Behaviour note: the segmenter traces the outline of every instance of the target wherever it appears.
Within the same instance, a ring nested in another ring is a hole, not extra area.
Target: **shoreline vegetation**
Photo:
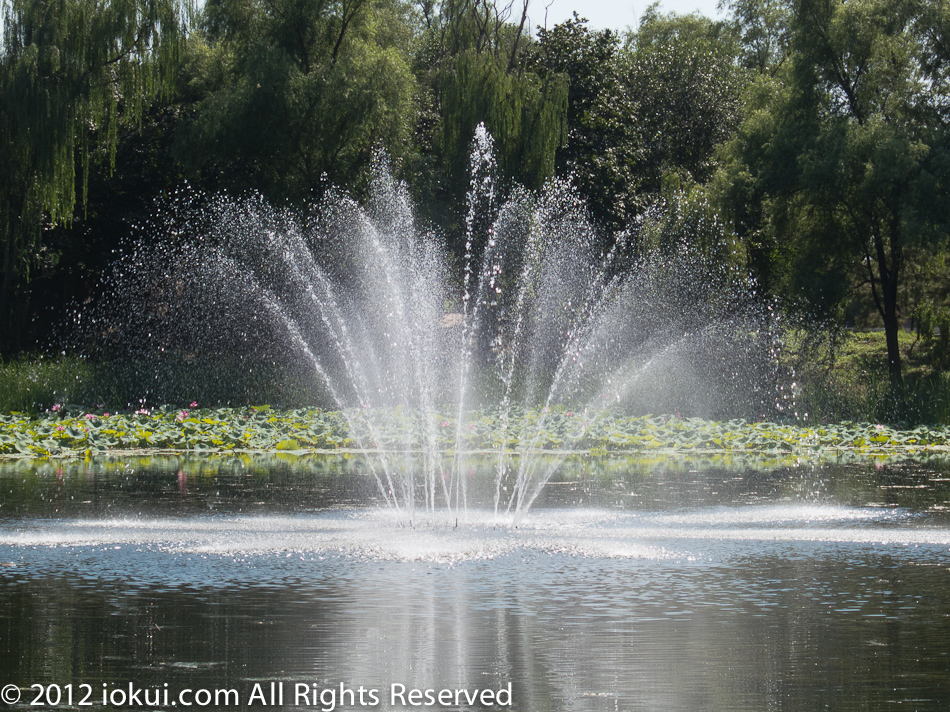
[[[271,404],[282,409],[317,407],[327,411],[336,407],[315,374],[297,366],[268,360],[251,361],[228,355],[186,355],[148,362],[112,361],[62,355],[0,361],[0,414],[17,412],[37,415],[59,404],[103,412],[151,410],[162,405],[171,408],[197,402],[204,406],[243,406]],[[846,421],[885,423],[903,426],[926,424],[950,425],[950,371],[934,368],[929,350],[913,332],[902,330],[900,341],[904,366],[902,391],[895,391],[887,375],[885,335],[879,331],[833,333],[796,330],[786,334],[784,352],[780,359],[795,397],[783,414],[765,405],[756,412],[740,412],[724,407],[717,413],[691,411],[686,407],[661,410],[719,420],[742,417],[752,420],[768,419],[807,425]]]
[[[459,425],[452,408],[423,417],[408,410],[345,412],[330,407],[319,386],[274,363],[249,369],[247,364],[182,362],[162,372],[160,379],[139,365],[94,362],[72,357],[15,361],[0,365],[0,458],[79,458],[105,454],[128,456],[147,454],[292,452],[323,453],[421,452],[422,442],[438,453],[529,452],[581,455],[647,454],[652,455],[799,455],[811,458],[850,453],[865,456],[950,453],[950,377],[916,362],[913,334],[906,332],[902,344],[907,354],[903,393],[894,394],[882,365],[883,335],[878,332],[849,333],[822,356],[800,353],[788,355],[805,365],[795,367],[794,401],[784,412],[710,414],[689,412],[647,415],[612,411],[529,410],[513,408],[507,421],[492,411],[470,411]]]
[[[82,458],[97,455],[198,454],[267,452],[349,454],[400,453],[410,456],[422,454],[422,443],[429,442],[436,454],[451,455],[458,451],[469,455],[506,453],[512,455],[531,453],[601,456],[630,454],[709,455],[729,454],[823,456],[847,453],[880,456],[950,453],[950,426],[922,426],[900,428],[878,423],[847,422],[810,426],[738,419],[718,421],[672,415],[628,416],[608,412],[574,412],[565,410],[515,411],[506,420],[493,413],[471,413],[460,424],[453,418],[432,414],[425,418],[401,408],[383,412],[326,411],[319,409],[280,410],[265,406],[234,408],[161,408],[130,413],[95,412],[68,406],[33,415],[18,413],[0,415],[0,458]]]

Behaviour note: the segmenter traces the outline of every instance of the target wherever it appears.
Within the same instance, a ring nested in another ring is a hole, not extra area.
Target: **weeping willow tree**
[[[114,166],[119,127],[125,122],[137,122],[150,99],[170,88],[184,36],[184,10],[177,0],[3,0],[3,43],[0,49],[0,209],[0,353],[8,355],[21,351],[21,336],[28,313],[30,276],[44,262],[56,258],[43,249],[43,229],[71,221],[80,192],[85,193],[91,161],[103,160]]]
[[[568,77],[561,73],[539,71],[527,61],[534,40],[528,35],[527,0],[444,0],[421,3],[424,26],[416,58],[416,70],[420,77],[420,109],[416,132],[421,151],[421,167],[416,170],[422,194],[437,196],[436,203],[437,221],[447,226],[451,241],[458,242],[461,222],[458,210],[468,185],[469,156],[476,127],[483,122],[494,138],[495,152],[501,177],[536,189],[555,173],[555,154],[567,136]]]
[[[482,121],[494,137],[499,166],[503,174],[536,189],[554,173],[556,151],[566,136],[567,82],[563,75],[555,75],[548,79],[542,79],[534,72],[511,72],[490,54],[466,50],[447,62],[441,75],[442,133],[443,149],[453,172],[467,171],[467,158],[476,126]]]
[[[208,0],[205,6],[206,53],[222,58],[224,81],[199,102],[177,139],[176,154],[184,165],[210,183],[236,193],[256,189],[273,201],[306,202],[325,189],[327,184],[357,187],[376,147],[382,146],[397,159],[408,139],[413,108],[414,80],[407,61],[411,33],[405,4],[397,0]]]

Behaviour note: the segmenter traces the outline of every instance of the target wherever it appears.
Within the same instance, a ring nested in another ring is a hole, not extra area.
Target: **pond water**
[[[0,463],[0,688],[13,709],[31,705],[157,710],[178,707],[307,709],[720,710],[946,710],[950,704],[950,466],[947,462],[757,463],[575,458],[567,462],[516,529],[491,512],[492,479],[473,461],[468,512],[419,514],[414,526],[380,505],[375,483],[360,458],[245,456]]]

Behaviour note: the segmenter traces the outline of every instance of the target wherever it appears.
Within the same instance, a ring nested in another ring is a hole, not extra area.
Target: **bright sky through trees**
[[[592,28],[623,30],[629,26],[635,28],[641,15],[653,0],[530,0],[529,13],[535,28],[544,27],[546,14],[548,28],[569,18],[576,9],[579,15],[588,19]],[[697,12],[714,19],[725,15],[717,10],[718,0],[661,0],[660,8],[663,13],[674,12],[678,14],[688,14]]]

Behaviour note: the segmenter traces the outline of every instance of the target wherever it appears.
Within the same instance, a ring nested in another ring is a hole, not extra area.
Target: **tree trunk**
[[[4,266],[3,273],[0,277],[0,358],[11,356],[16,351],[15,322],[13,305],[14,301],[14,282],[15,278],[12,236],[7,235],[5,254],[2,262]]]
[[[877,304],[883,319],[886,341],[889,379],[893,387],[902,387],[902,377],[901,358],[899,346],[899,331],[900,327],[897,312],[898,288],[899,275],[902,264],[902,251],[900,245],[900,236],[892,225],[889,244],[890,250],[886,249],[880,230],[875,232],[874,239],[881,293],[881,298]],[[888,251],[890,255],[890,265],[888,259]]]
[[[887,352],[889,378],[892,385],[899,386],[902,384],[902,378],[901,357],[899,347],[899,330],[900,326],[896,314],[896,304],[893,309],[886,309],[887,312],[884,317],[884,324]],[[890,301],[885,296],[885,303]]]

